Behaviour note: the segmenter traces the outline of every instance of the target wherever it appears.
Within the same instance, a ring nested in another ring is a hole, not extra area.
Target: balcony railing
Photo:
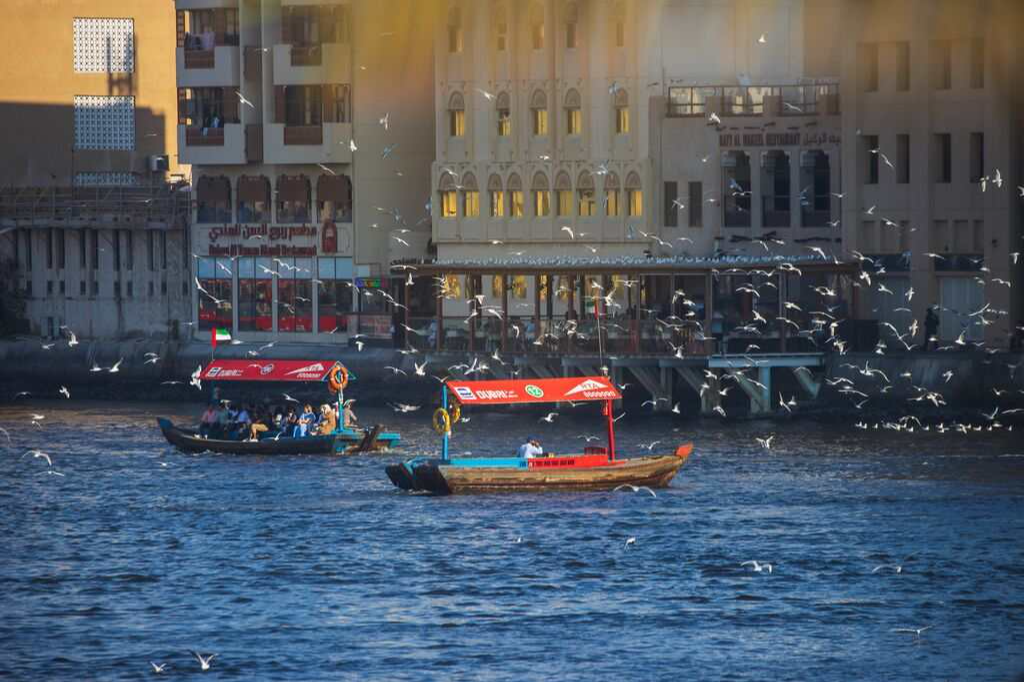
[[[323,139],[323,127],[320,125],[308,125],[298,126],[286,125],[283,130],[283,141],[285,145],[322,145]]]
[[[218,128],[198,127],[195,126],[186,128],[186,146],[224,146],[224,128]]]
[[[215,51],[212,49],[207,50],[197,49],[186,49],[184,52],[184,65],[186,69],[212,69],[215,65]]]
[[[291,65],[296,67],[301,66],[318,66],[322,64],[322,49],[320,45],[293,45],[291,48]]]
[[[810,85],[716,86],[678,86],[669,88],[667,107],[667,117],[706,116],[716,112],[719,116],[798,115],[838,114],[838,82]]]

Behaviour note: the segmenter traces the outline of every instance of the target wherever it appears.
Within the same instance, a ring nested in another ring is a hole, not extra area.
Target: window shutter
[[[227,30],[227,19],[226,12],[221,9],[215,9],[213,12],[213,25],[215,36],[215,45],[224,45],[225,43]]]
[[[338,116],[336,98],[335,94],[337,86],[330,84],[322,84],[323,118],[324,123],[332,123],[338,121]]]
[[[176,12],[176,27],[177,47],[183,48],[185,44],[185,12],[181,10]]]
[[[320,12],[319,21],[320,43],[332,43],[336,42],[336,29],[334,11],[335,7],[330,5],[321,5],[319,8]]]
[[[187,98],[187,91],[184,87],[177,90],[178,94],[178,125],[187,125],[188,122],[189,112],[188,108],[189,102]]]
[[[281,32],[281,43],[288,45],[292,44],[291,29],[291,8],[283,7],[282,9]]]
[[[239,100],[235,92],[225,89],[223,101],[223,121],[226,123],[235,123],[239,122]]]
[[[275,86],[275,114],[274,121],[277,123],[285,123],[286,114],[285,113],[285,90],[286,86],[279,86]]]

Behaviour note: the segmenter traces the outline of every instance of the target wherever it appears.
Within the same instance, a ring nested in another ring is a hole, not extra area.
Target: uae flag
[[[218,342],[229,341],[232,339],[230,332],[224,328],[213,328],[211,336],[211,343],[213,348],[216,348]]]

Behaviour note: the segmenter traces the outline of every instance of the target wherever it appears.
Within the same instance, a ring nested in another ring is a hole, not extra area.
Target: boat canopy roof
[[[559,402],[602,401],[621,399],[621,394],[608,377],[597,376],[545,379],[468,381],[456,380],[447,380],[446,385],[456,401],[464,405],[480,405]]]
[[[334,367],[341,364],[334,360],[278,360],[227,359],[211,361],[202,372],[199,379],[214,381],[276,381],[299,382],[321,382],[326,380]]]

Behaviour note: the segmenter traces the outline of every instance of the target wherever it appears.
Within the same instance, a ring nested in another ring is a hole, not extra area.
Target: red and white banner
[[[601,401],[622,399],[620,392],[608,378],[599,376],[545,379],[468,381],[448,380],[446,384],[454,399],[465,405],[561,402]]]
[[[337,362],[333,360],[320,361],[310,360],[213,360],[203,371],[200,377],[202,380],[219,381],[270,381],[315,382],[324,381]]]

